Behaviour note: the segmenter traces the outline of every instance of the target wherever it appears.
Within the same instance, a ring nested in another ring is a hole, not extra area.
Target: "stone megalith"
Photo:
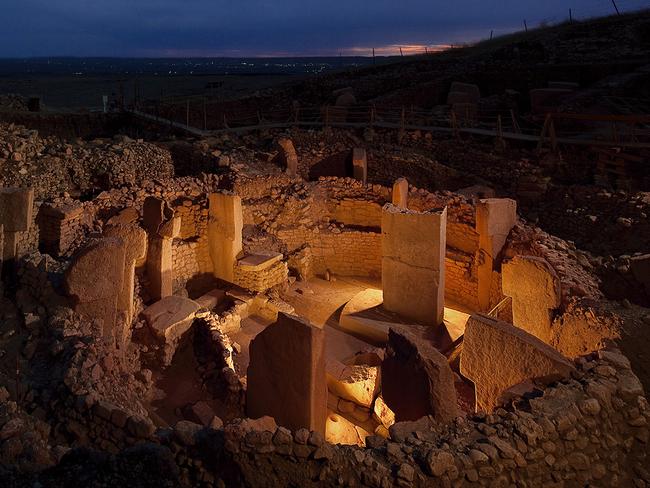
[[[409,189],[408,182],[406,178],[398,178],[394,183],[392,189],[392,204],[398,208],[407,209],[408,207],[408,193]]]
[[[478,270],[478,296],[479,308],[485,311],[490,308],[490,292],[494,263],[502,249],[510,232],[517,221],[517,206],[516,201],[511,199],[490,198],[480,200],[476,208],[476,229],[479,236],[479,249],[480,255]]]
[[[365,184],[367,181],[367,153],[365,148],[354,148],[352,153],[353,173],[353,178],[359,181],[361,181]]]
[[[454,382],[454,375],[445,356],[424,340],[404,331],[399,331],[390,328],[386,354],[381,366],[382,376],[382,396],[396,417],[396,421],[406,421],[417,420],[424,416],[430,415],[440,422],[447,422],[458,416],[457,397]]]
[[[126,323],[128,327],[133,320],[134,310],[135,272],[136,262],[145,258],[147,250],[147,234],[143,229],[134,224],[120,224],[106,227],[104,234],[107,237],[117,237],[123,239],[125,246],[125,260],[122,290],[118,299],[118,309],[125,312],[126,316]]]
[[[32,219],[34,199],[34,192],[32,188],[0,188],[0,225],[3,226],[3,249],[2,256],[5,261],[12,261],[16,259],[17,255],[17,246],[19,233],[28,231],[32,223]]]
[[[276,164],[277,164],[285,169],[287,174],[291,176],[296,176],[298,171],[298,157],[292,140],[287,138],[280,138],[277,142],[279,152],[275,159]]]
[[[383,305],[386,309],[423,324],[439,325],[443,322],[444,308],[446,233],[447,208],[420,212],[399,208],[391,204],[386,204],[382,210],[382,271]]]
[[[154,334],[164,343],[163,360],[163,364],[170,365],[177,346],[181,338],[190,328],[194,320],[197,311],[201,308],[198,303],[190,299],[178,296],[167,296],[146,308],[141,314]]]
[[[539,338],[546,343],[550,343],[552,336],[552,329],[553,311],[561,304],[560,281],[555,271],[547,261],[542,258],[531,256],[515,256],[512,260],[505,262],[502,267],[502,288],[504,295],[512,297],[513,324],[517,326]]]
[[[148,245],[146,267],[149,280],[149,291],[152,298],[158,300],[164,297],[172,295],[173,289],[172,239],[180,234],[181,219],[174,216],[174,211],[165,200],[155,197],[146,197],[143,206],[143,225],[148,235]]]
[[[490,411],[498,405],[498,400],[502,393],[511,387],[528,380],[533,380],[540,383],[548,383],[568,377],[575,368],[572,363],[554,349],[529,333],[512,325],[481,314],[470,316],[466,326],[460,362],[460,373],[474,383],[476,398],[476,411]]]
[[[243,251],[243,243],[242,239],[243,223],[241,200],[239,196],[226,192],[209,194],[209,211],[208,234],[209,251],[212,262],[215,277],[234,284],[234,271],[238,256]]]
[[[324,435],[327,412],[327,391],[325,357],[325,334],[323,330],[314,326],[298,317],[280,313],[276,322],[270,325],[253,339],[250,345],[250,358],[247,381],[247,415],[254,419],[268,415],[273,417],[279,425],[295,430],[302,428],[318,431]]]
[[[75,311],[91,318],[101,320],[103,337],[115,344],[115,327],[117,318],[118,300],[122,292],[125,261],[125,242],[119,237],[105,237],[89,244],[76,255],[66,272],[64,278],[64,285],[67,295],[71,297]]]

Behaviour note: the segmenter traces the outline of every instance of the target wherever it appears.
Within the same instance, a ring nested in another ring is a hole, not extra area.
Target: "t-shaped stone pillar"
[[[357,180],[361,181],[365,184],[367,181],[367,156],[366,149],[362,148],[354,148],[352,157],[353,167],[353,178]]]
[[[156,300],[172,295],[173,289],[172,239],[180,234],[181,219],[174,217],[174,212],[165,200],[154,197],[147,197],[144,202],[143,209],[143,223],[149,238],[146,267],[150,285],[149,290],[152,298]]]
[[[517,205],[515,200],[509,199],[490,198],[480,200],[476,208],[476,230],[479,235],[478,293],[479,310],[486,311],[494,304],[490,303],[491,287],[494,262],[498,257],[510,232],[517,221]]]
[[[398,208],[391,204],[386,204],[382,210],[382,282],[384,302],[384,308],[424,324],[439,325],[443,322],[444,312],[446,233],[447,208],[420,212]]]
[[[115,345],[115,326],[117,318],[118,298],[122,292],[125,256],[125,244],[122,239],[115,237],[106,237],[91,243],[75,256],[64,277],[64,284],[66,292],[72,298],[74,310],[91,318],[101,320],[103,337]]]
[[[135,272],[136,262],[144,258],[147,250],[147,234],[143,229],[136,225],[121,225],[109,226],[104,230],[104,235],[108,237],[117,237],[123,240],[125,245],[125,257],[122,288],[119,294],[117,306],[119,311],[123,312],[125,316],[125,330],[120,334],[115,334],[119,345],[125,345],[128,339],[128,333],[133,319],[134,311],[134,292]]]
[[[392,204],[398,208],[407,209],[408,207],[408,182],[406,178],[399,178],[394,182],[392,192]]]
[[[208,234],[209,250],[215,277],[234,284],[234,269],[238,256],[243,250],[242,238],[243,222],[241,198],[231,193],[214,193],[209,195],[209,213]]]

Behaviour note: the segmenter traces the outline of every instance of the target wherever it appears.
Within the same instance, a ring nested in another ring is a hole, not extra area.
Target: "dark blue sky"
[[[491,28],[497,34],[520,29],[525,17],[531,27],[543,21],[558,21],[568,17],[568,8],[572,6],[575,17],[609,14],[613,11],[611,0],[269,0],[3,0],[0,36],[0,57],[53,56],[208,56],[307,55],[366,54],[373,47],[395,50],[399,45],[428,46],[475,40],[489,36]],[[616,0],[623,11],[650,5],[648,0]]]

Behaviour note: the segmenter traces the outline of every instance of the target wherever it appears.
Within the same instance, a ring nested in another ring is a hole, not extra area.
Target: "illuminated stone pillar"
[[[152,298],[156,300],[172,295],[173,285],[172,239],[179,235],[181,222],[180,218],[175,217],[173,209],[164,200],[153,197],[146,197],[143,208],[143,223],[148,235],[148,245],[146,267],[149,280],[149,291]]]
[[[447,209],[435,209],[424,212],[409,211],[387,203],[382,210],[382,269],[383,305],[386,309],[423,324],[438,325],[443,322],[444,310],[446,231]]]
[[[354,148],[353,151],[352,161],[353,163],[353,178],[357,180],[361,181],[365,184],[367,181],[367,156],[366,149],[362,148]]]
[[[516,223],[517,217],[517,205],[515,200],[507,199],[490,198],[480,200],[476,208],[476,229],[479,236],[478,294],[479,310],[486,311],[491,307],[490,295],[494,263],[502,249],[510,232]]]
[[[408,207],[408,182],[406,178],[399,178],[394,182],[392,192],[392,204],[398,208],[407,209]]]
[[[210,255],[213,265],[214,274],[216,278],[232,283],[234,282],[234,269],[237,259],[243,248],[242,239],[243,221],[241,201],[240,197],[231,193],[214,193],[209,195],[209,211],[208,238]]]

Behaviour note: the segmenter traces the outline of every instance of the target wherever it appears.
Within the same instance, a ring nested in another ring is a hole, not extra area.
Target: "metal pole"
[[[524,19],[523,23],[524,21],[525,32],[528,32],[527,23],[525,19]]]
[[[616,13],[616,14],[620,16],[620,12],[618,8],[615,0],[612,0],[612,3],[615,9]]]
[[[190,102],[188,98],[186,108],[186,126],[189,127],[190,108]]]

